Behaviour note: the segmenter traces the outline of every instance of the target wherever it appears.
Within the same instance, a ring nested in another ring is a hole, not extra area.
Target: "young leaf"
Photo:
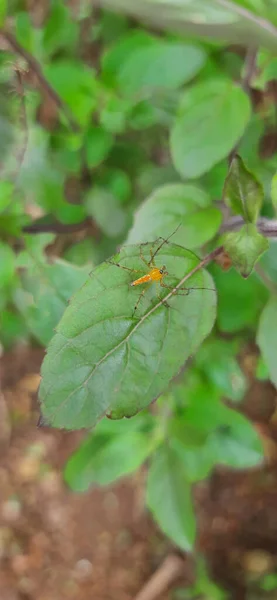
[[[113,136],[108,132],[104,129],[100,127],[91,127],[88,131],[86,140],[86,144],[85,148],[86,156],[87,163],[90,168],[94,168],[103,162],[108,155],[111,149],[113,142]]]
[[[221,427],[217,428],[209,437],[207,444],[207,453],[212,453],[214,457],[214,464],[221,464],[235,468],[251,468],[260,464],[263,460],[263,450],[261,440],[253,426],[244,416],[233,410],[229,409],[222,405],[222,419],[223,423]]]
[[[173,163],[178,172],[187,179],[196,178],[210,170],[213,166],[228,155],[235,144],[242,135],[250,116],[250,102],[244,91],[226,78],[206,81],[194,86],[184,92],[179,114],[171,131],[170,144]]]
[[[43,417],[53,426],[74,429],[93,426],[106,414],[116,419],[135,414],[159,396],[190,355],[195,351],[212,328],[215,316],[216,296],[209,274],[202,270],[189,277],[189,273],[199,263],[199,259],[191,252],[179,246],[167,244],[156,255],[156,265],[165,265],[170,276],[165,277],[165,284],[171,286],[206,288],[192,290],[188,296],[185,290],[176,293],[171,289],[159,287],[158,296],[152,286],[145,286],[145,294],[136,311],[134,309],[142,292],[140,286],[130,287],[131,282],[150,270],[140,257],[140,246],[126,246],[114,260],[128,269],[139,269],[135,273],[108,263],[100,265],[93,271],[89,280],[74,296],[57,329],[57,333],[50,344],[42,369],[43,378],[40,393]],[[158,248],[161,242],[157,240],[155,244],[144,244],[141,249],[145,257],[150,261],[150,252]],[[164,305],[163,298],[170,306]]]
[[[193,78],[203,66],[206,58],[203,50],[199,47],[194,46],[182,43],[154,40],[156,42],[134,50],[130,53],[126,54],[120,66],[117,77],[117,82],[121,92],[129,96],[135,95],[139,93],[144,94],[148,94],[155,90],[170,89],[176,89]]]
[[[133,226],[129,233],[127,243],[134,243],[143,242],[147,240],[156,239],[158,235],[166,237],[176,229],[180,224],[182,225],[175,234],[172,239],[175,243],[186,244],[186,247],[193,249],[199,247],[211,239],[219,229],[221,221],[221,214],[219,210],[211,205],[211,200],[208,194],[198,186],[187,184],[168,184],[158,188],[145,201],[141,206],[135,215],[135,221]]]
[[[67,464],[65,471],[65,479],[72,489],[79,492],[87,490],[91,484],[106,485],[120,478],[137,470],[147,457],[151,449],[148,436],[142,432],[130,431],[122,435],[114,436],[95,433],[91,434],[73,455]]]
[[[164,445],[157,453],[154,458],[149,470],[147,486],[147,503],[155,519],[163,531],[181,548],[186,551],[191,551],[194,544],[196,528],[194,512],[191,494],[191,488],[186,476],[186,466],[184,461],[178,452],[173,448]]]
[[[258,233],[255,225],[247,224],[241,228],[241,230],[237,232],[231,232],[224,235],[223,240],[224,249],[226,250],[234,265],[243,277],[247,278],[251,273],[255,264],[263,253],[269,248],[269,242],[265,237]]]
[[[61,260],[57,260],[53,263],[49,264],[38,256],[33,257],[27,253],[27,256],[22,258],[28,261],[26,265],[27,269],[21,275],[23,289],[18,289],[15,294],[14,301],[19,311],[22,315],[29,330],[42,345],[47,345],[53,336],[54,329],[65,309],[71,295],[83,284],[87,277],[90,270],[89,266],[80,268]]]
[[[252,330],[256,330],[257,321],[262,310],[268,298],[268,290],[258,277],[254,270],[247,280],[242,281],[240,275],[235,269],[231,269],[227,276],[218,265],[212,265],[211,271],[216,283],[216,287],[218,292],[218,310],[217,321],[220,331],[233,334],[242,330],[251,328]]]
[[[5,22],[7,11],[7,0],[0,0],[0,27],[4,27],[3,26]]]
[[[261,184],[257,179],[245,166],[242,160],[239,156],[235,156],[232,161],[228,175],[225,182],[223,193],[223,198],[225,202],[232,210],[236,214],[240,214],[247,223],[255,223],[259,215],[264,196],[263,186]]]
[[[257,341],[261,351],[264,362],[269,372],[269,377],[277,388],[277,364],[276,360],[277,348],[277,322],[276,318],[277,312],[277,297],[272,296],[262,312],[258,328]]]
[[[0,242],[0,263],[1,267],[0,270],[0,289],[8,285],[14,277],[16,265],[15,255],[13,251],[9,246],[10,245]]]

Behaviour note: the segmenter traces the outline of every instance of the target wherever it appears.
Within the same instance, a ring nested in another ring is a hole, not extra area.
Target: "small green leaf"
[[[231,269],[227,275],[218,265],[212,265],[210,269],[215,281],[218,292],[218,310],[217,321],[220,331],[233,334],[242,330],[249,329],[256,330],[257,321],[262,310],[268,298],[268,290],[258,277],[254,270],[248,279],[242,280],[240,275],[235,269]]]
[[[225,202],[235,214],[240,214],[247,223],[254,223],[257,221],[263,201],[264,195],[263,187],[257,179],[245,166],[242,160],[238,155],[232,161],[229,172],[226,179],[223,192],[223,198]]]
[[[130,431],[117,436],[98,433],[91,434],[73,455],[67,464],[65,471],[65,479],[72,489],[79,492],[87,490],[91,484],[106,485],[115,481],[122,477],[134,472],[145,460],[151,450],[151,446],[147,435],[140,432]]]
[[[88,132],[85,146],[87,163],[90,168],[94,168],[100,164],[105,160],[109,153],[113,144],[113,136],[107,131],[100,127],[91,127]]]
[[[91,116],[97,105],[97,84],[93,70],[85,66],[83,62],[74,60],[64,59],[60,59],[54,61],[45,68],[45,75],[46,77],[65,103],[67,104],[82,126],[89,124],[91,120]]]
[[[222,339],[209,339],[204,342],[199,350],[195,358],[195,363],[205,374],[207,378],[225,397],[230,399],[234,402],[240,402],[243,398],[248,387],[247,380],[236,359],[236,355],[239,349],[239,345],[231,342],[230,340],[226,341]]]
[[[222,419],[223,421],[225,412],[225,422],[210,435],[207,444],[207,452],[213,453],[215,464],[219,463],[231,467],[241,469],[255,467],[261,463],[264,458],[262,444],[259,436],[253,426],[244,416],[233,410],[226,408],[223,404]]]
[[[225,79],[208,80],[193,86],[189,89],[185,90],[178,115],[171,131],[170,144],[173,163],[178,172],[187,179],[196,178],[210,170],[213,166],[227,156],[243,133],[250,117],[250,103],[248,97],[241,88],[235,85],[232,81]]]
[[[1,213],[11,204],[14,188],[14,184],[11,182],[7,180],[2,180],[0,183],[0,213]]]
[[[130,287],[130,283],[140,275],[147,273],[149,269],[142,260],[139,246],[125,246],[114,260],[132,271],[121,269],[107,262],[95,268],[85,285],[77,292],[66,310],[48,349],[42,370],[43,379],[40,391],[42,413],[52,426],[70,429],[88,428],[93,426],[106,414],[115,419],[134,415],[159,396],[190,355],[195,351],[212,328],[215,316],[216,296],[209,274],[202,269],[184,281],[184,277],[199,263],[199,259],[191,252],[173,243],[162,246],[156,257],[156,265],[166,265],[169,274],[164,281],[171,289],[159,287],[158,293],[153,285],[148,287],[135,313],[134,309],[141,294],[140,286]],[[160,245],[160,240],[143,246],[143,253],[146,260],[151,260],[150,251],[154,252]],[[197,288],[187,295],[175,294],[172,288],[177,285]],[[161,301],[166,296],[169,308]]]
[[[134,50],[125,56],[120,66],[117,77],[117,82],[121,92],[129,96],[132,96],[139,93],[144,94],[149,94],[155,90],[170,89],[176,89],[193,78],[197,74],[204,64],[205,60],[205,52],[199,47],[177,42],[161,41],[156,39],[154,43],[145,46]]]
[[[3,27],[4,25],[7,13],[7,0],[0,0],[0,27]]]
[[[0,242],[0,289],[10,284],[14,276],[16,267],[16,262],[14,253],[12,249],[6,244]]]
[[[272,179],[271,184],[271,196],[273,207],[274,205],[275,213],[277,210],[277,174],[276,172]]]
[[[243,226],[239,232],[231,232],[224,235],[223,240],[224,249],[226,250],[230,257],[233,264],[243,277],[247,278],[251,273],[255,264],[261,256],[269,247],[269,242],[265,237],[258,233],[255,225],[249,224]]]
[[[93,217],[98,225],[107,236],[112,237],[117,237],[125,231],[127,223],[127,215],[123,208],[119,199],[108,190],[100,186],[96,186],[87,194],[85,203],[88,214]]]
[[[181,548],[186,551],[192,551],[195,539],[196,525],[191,493],[191,487],[187,480],[185,462],[177,451],[173,448],[165,446],[157,452],[149,469],[147,488],[147,503],[155,519],[163,531]]]
[[[25,261],[28,260],[27,269],[21,274],[22,282],[22,289],[17,289],[14,299],[15,304],[22,315],[29,330],[42,345],[47,345],[53,336],[54,329],[67,305],[70,296],[83,284],[86,279],[91,267],[87,266],[80,268],[61,260],[56,260],[51,264],[45,263],[45,257],[40,257],[38,249],[38,254],[33,255],[26,252]]]
[[[262,354],[263,359],[269,372],[269,377],[277,388],[277,360],[276,362],[277,349],[277,297],[272,296],[262,312],[258,328],[257,338],[257,342]]]
[[[262,356],[259,356],[258,359],[256,367],[255,374],[256,378],[261,381],[265,381],[269,379],[269,371],[267,365],[264,360]]]
[[[221,214],[219,210],[211,205],[211,201],[209,195],[198,186],[187,184],[167,184],[157,189],[145,201],[141,206],[135,215],[135,221],[133,226],[129,233],[127,243],[135,243],[154,240],[159,236],[166,237],[172,233],[180,224],[181,226],[173,237],[172,240],[189,248],[195,248],[199,247],[214,237],[220,227],[221,219]]]

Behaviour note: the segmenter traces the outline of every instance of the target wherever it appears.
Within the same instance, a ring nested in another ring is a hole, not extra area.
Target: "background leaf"
[[[225,182],[223,193],[223,198],[225,202],[235,214],[239,214],[244,218],[245,222],[255,223],[259,215],[264,197],[263,187],[257,179],[245,166],[242,160],[239,156],[235,156],[231,164],[230,169]]]
[[[270,299],[263,311],[260,318],[257,336],[257,342],[260,348],[265,364],[268,369],[270,379],[277,388],[277,364],[276,360],[277,346],[277,322],[276,318],[277,312],[277,299],[275,295],[270,298]]]
[[[235,144],[242,135],[250,117],[250,105],[248,97],[243,91],[230,80],[222,79],[209,80],[194,86],[184,92],[178,115],[170,134],[170,145],[173,163],[178,172],[187,179],[199,177],[228,155]]]
[[[249,223],[236,232],[232,232],[225,234],[222,241],[225,249],[230,257],[234,266],[236,267],[243,277],[247,278],[253,270],[255,264],[261,256],[269,247],[269,242],[263,235],[259,234],[255,226]]]
[[[221,214],[219,210],[211,205],[211,200],[208,194],[199,187],[187,184],[169,184],[158,188],[155,191],[141,206],[135,215],[135,221],[133,226],[129,233],[127,240],[128,243],[135,243],[154,240],[159,236],[166,237],[173,232],[181,223],[181,226],[171,239],[176,243],[183,244],[189,248],[195,248],[200,246],[205,243],[214,236],[220,227],[221,219]]]
[[[65,479],[72,489],[79,492],[87,490],[91,484],[106,485],[114,481],[135,471],[145,460],[151,450],[151,446],[147,435],[143,433],[129,430],[124,434],[118,435],[92,434],[88,437],[69,461],[65,470]]]
[[[138,310],[134,316],[134,308],[141,291],[129,286],[135,275],[108,263],[99,266],[92,272],[91,277],[73,298],[57,329],[57,333],[50,345],[42,370],[43,380],[40,391],[43,415],[54,426],[72,429],[92,426],[108,412],[113,419],[134,415],[156,398],[210,331],[214,321],[216,300],[214,291],[198,289],[185,296],[176,295],[168,301],[173,306],[169,309],[161,303],[152,286],[148,289]],[[174,245],[166,245],[157,256],[158,264],[166,264],[169,274],[168,285],[176,285],[198,262],[198,258],[189,251]],[[126,267],[142,269],[139,246],[125,246],[117,258]],[[199,272],[189,279],[187,286],[213,288],[208,273]],[[150,260],[150,248],[156,248],[152,244],[143,246],[143,251]],[[164,298],[170,291],[162,288],[159,292]],[[144,273],[148,270],[143,263]]]
[[[178,453],[172,448],[165,446],[160,448],[153,460],[149,471],[147,485],[147,503],[155,519],[163,531],[181,548],[186,551],[191,551],[194,544],[196,528],[194,513],[191,494],[191,489],[186,477],[186,473],[185,464]]]
[[[175,89],[191,79],[196,75],[203,66],[205,61],[205,54],[203,50],[195,46],[183,44],[179,42],[172,42],[155,40],[155,43],[149,44],[141,48],[137,48],[125,55],[119,69],[117,76],[117,81],[120,91],[125,94],[131,96],[137,94],[148,94],[156,90],[169,89]]]

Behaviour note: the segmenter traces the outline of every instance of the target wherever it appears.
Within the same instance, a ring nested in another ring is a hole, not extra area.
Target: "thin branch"
[[[260,217],[257,222],[257,228],[259,232],[263,235],[268,238],[277,238],[277,220],[269,219],[264,217]],[[239,216],[233,216],[226,222],[221,226],[220,233],[224,233],[230,231],[235,231],[245,224],[243,217]]]
[[[234,13],[235,13],[242,17],[248,21],[253,23],[259,27],[259,28],[263,29],[273,36],[273,37],[277,38],[277,29],[272,23],[265,19],[253,13],[247,9],[240,5],[229,0],[216,0],[218,5],[219,5]]]
[[[84,230],[92,224],[92,220],[90,218],[86,218],[85,220],[79,223],[71,224],[64,224],[57,221],[51,223],[35,222],[30,224],[23,227],[23,233],[35,234],[46,233],[50,233],[67,234],[76,232]]]
[[[41,67],[38,61],[26,50],[19,44],[15,38],[10,32],[6,31],[0,29],[0,33],[8,43],[14,52],[25,60],[28,65],[29,69],[35,74],[42,87],[56,105],[65,115],[71,127],[75,132],[79,132],[79,126],[72,115],[70,110],[47,80],[44,75],[42,71]]]
[[[183,559],[176,555],[168,555],[162,564],[152,576],[139,593],[136,595],[134,600],[155,600],[161,596],[176,580],[184,574],[185,568],[185,563]]]

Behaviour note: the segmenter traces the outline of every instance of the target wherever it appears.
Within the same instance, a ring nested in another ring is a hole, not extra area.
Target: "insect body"
[[[130,283],[132,287],[144,284],[159,283],[161,287],[165,288],[172,291],[172,293],[180,295],[187,295],[191,289],[209,289],[207,288],[194,288],[178,287],[178,289],[174,287],[166,285],[163,281],[163,278],[169,274],[165,265],[160,268],[156,266],[155,261],[156,256],[161,249],[163,245],[168,243],[169,238],[175,234],[180,225],[179,225],[167,239],[160,238],[153,243],[153,247],[150,250],[150,261],[147,261],[144,256],[142,251],[144,244],[140,244],[140,258],[149,271]],[[132,273],[141,273],[144,271],[133,269],[112,261],[107,261],[111,264]],[[134,308],[133,316],[135,314],[140,303],[148,287],[147,285],[141,292]],[[167,302],[158,294],[161,301],[165,306],[169,306]],[[153,248],[158,241],[158,246],[153,252]]]
[[[160,269],[156,267],[152,268],[148,273],[134,281],[129,285],[133,286],[136,286],[145,283],[149,283],[161,281],[165,275],[168,275],[168,273],[165,266],[164,266]]]

